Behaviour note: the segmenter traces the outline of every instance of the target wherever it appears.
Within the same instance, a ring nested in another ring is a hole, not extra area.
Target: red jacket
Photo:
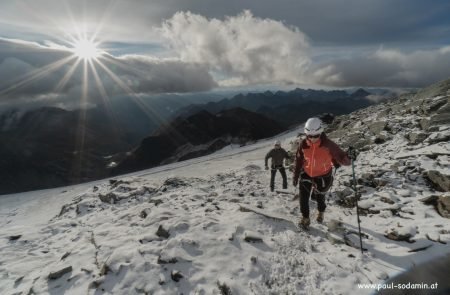
[[[300,144],[297,150],[295,163],[294,176],[294,180],[297,180],[302,170],[310,177],[317,177],[325,175],[331,171],[332,167],[337,165],[337,164],[346,166],[352,164],[346,153],[335,143],[332,140],[328,139],[323,132],[319,139],[314,143],[307,139],[304,139]]]

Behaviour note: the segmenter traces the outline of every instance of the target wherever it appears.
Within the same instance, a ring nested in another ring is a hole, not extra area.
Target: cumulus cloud
[[[45,101],[70,100],[79,101],[84,91],[88,93],[88,97],[94,101],[101,98],[102,92],[109,95],[138,94],[205,91],[218,86],[204,65],[182,61],[178,59],[159,59],[140,56],[130,56],[116,57],[109,55],[105,55],[98,61],[105,66],[93,61],[99,79],[95,78],[93,70],[88,68],[88,80],[83,79],[84,69],[82,61],[75,67],[77,59],[70,50],[61,46],[55,47],[17,40],[0,39],[0,92],[0,101],[29,101],[34,100]],[[97,86],[97,80],[101,82],[103,90]]]
[[[200,63],[208,66],[220,80],[220,84],[225,85],[235,84],[240,85],[263,83],[292,83],[303,82],[306,78],[305,73],[310,63],[309,52],[310,47],[306,36],[297,28],[288,26],[281,22],[269,19],[264,19],[253,16],[249,10],[235,16],[227,17],[223,20],[213,18],[209,19],[203,16],[187,12],[178,12],[171,18],[164,22],[160,32],[170,41],[172,49],[178,54],[180,59],[186,62]]]
[[[410,53],[406,53],[399,50],[387,49],[381,48],[365,56],[361,56],[348,59],[344,59],[332,61],[325,64],[316,65],[311,70],[311,75],[318,84],[343,87],[348,86],[400,87],[422,87],[450,77],[450,52],[449,47],[444,47],[440,49],[415,51]]]
[[[313,58],[313,50],[306,35],[299,28],[288,26],[283,22],[255,17],[250,11],[245,11],[235,16],[226,17],[222,20],[211,18],[189,12],[179,12],[162,24],[161,32],[169,41],[172,50],[182,61],[203,64],[208,67],[222,86],[232,86],[271,83],[318,85],[340,87],[352,86],[379,87],[422,87],[443,79],[450,77],[450,47],[430,50],[420,50],[408,53],[398,49],[378,49],[370,52],[349,48],[348,58],[335,58],[323,63],[317,63]]]

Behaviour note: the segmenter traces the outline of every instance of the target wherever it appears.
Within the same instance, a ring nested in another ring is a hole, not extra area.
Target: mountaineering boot
[[[304,229],[308,229],[310,224],[310,219],[308,218],[302,217],[300,221],[299,222],[299,226],[303,228]]]
[[[318,223],[322,223],[324,219],[324,212],[318,212],[318,214],[317,219],[316,219]]]

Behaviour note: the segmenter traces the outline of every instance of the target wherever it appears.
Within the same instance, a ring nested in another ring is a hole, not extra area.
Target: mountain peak
[[[351,95],[352,98],[364,98],[371,94],[371,93],[368,92],[362,88],[357,89],[355,92],[354,91]]]

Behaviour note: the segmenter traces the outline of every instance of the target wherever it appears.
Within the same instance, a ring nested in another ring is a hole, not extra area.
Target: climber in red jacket
[[[335,143],[326,137],[322,121],[317,118],[310,118],[306,123],[304,129],[306,137],[300,144],[297,150],[295,164],[293,183],[295,187],[299,184],[300,198],[300,208],[302,215],[299,225],[307,229],[310,223],[309,212],[309,197],[315,197],[317,202],[318,212],[317,221],[322,224],[324,217],[324,212],[326,207],[325,200],[325,194],[330,189],[333,179],[332,168],[342,165],[350,165],[351,161],[347,154]]]

